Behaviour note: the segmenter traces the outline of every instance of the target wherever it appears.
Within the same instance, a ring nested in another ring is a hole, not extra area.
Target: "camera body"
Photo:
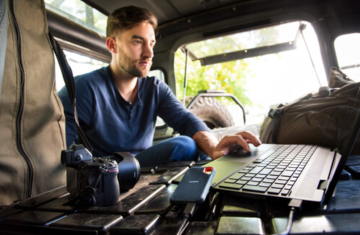
[[[109,156],[101,158],[94,158],[88,150],[81,145],[72,145],[69,150],[63,150],[61,156],[61,162],[67,166],[67,189],[69,193],[81,202],[89,206],[108,206],[117,202],[120,195],[120,189],[125,190],[131,189],[137,182],[140,176],[140,167],[138,161],[130,154],[123,157],[121,153],[117,153],[113,156]],[[124,186],[120,188],[122,180]],[[121,170],[122,174],[118,174]]]

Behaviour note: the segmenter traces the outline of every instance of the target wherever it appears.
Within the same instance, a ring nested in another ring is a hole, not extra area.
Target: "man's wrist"
[[[211,132],[205,131],[199,131],[194,134],[193,138],[199,148],[206,154],[213,159],[214,159],[214,154],[215,148],[218,142],[216,138]]]

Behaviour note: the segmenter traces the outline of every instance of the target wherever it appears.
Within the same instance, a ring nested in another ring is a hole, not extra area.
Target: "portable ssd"
[[[193,202],[193,203],[200,204],[204,202],[205,200],[212,182],[212,180],[215,174],[215,169],[212,167],[193,167],[187,171],[170,199],[171,204],[185,204]]]

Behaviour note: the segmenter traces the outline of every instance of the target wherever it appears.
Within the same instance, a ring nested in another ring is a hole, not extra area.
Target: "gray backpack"
[[[1,0],[0,9],[1,16],[7,17],[6,20],[1,19],[0,31],[1,47],[0,56],[5,55],[5,60],[0,61],[3,62],[4,71],[0,71],[2,81],[0,105],[0,205],[7,205],[19,200],[31,197],[66,184],[65,166],[60,163],[61,151],[66,148],[65,135],[65,119],[62,104],[56,93],[55,82],[55,65],[53,51],[49,40],[45,6],[42,0]],[[5,54],[3,50],[3,43],[4,33],[7,39]],[[7,25],[4,30],[3,23]]]

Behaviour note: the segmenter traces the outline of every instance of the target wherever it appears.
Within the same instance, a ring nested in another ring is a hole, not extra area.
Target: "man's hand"
[[[214,160],[231,152],[236,150],[241,147],[246,151],[250,153],[250,148],[248,144],[251,143],[256,147],[261,144],[260,140],[254,135],[252,133],[244,131],[238,133],[234,135],[226,136],[218,142],[213,134],[209,132],[205,131],[198,131],[193,137],[199,148],[202,150]]]
[[[214,160],[220,157],[228,154],[242,147],[245,151],[250,152],[249,142],[250,144],[251,142],[254,146],[258,147],[261,143],[259,139],[256,136],[249,132],[244,131],[230,136],[225,136],[217,145],[214,149],[213,151],[212,158]]]

